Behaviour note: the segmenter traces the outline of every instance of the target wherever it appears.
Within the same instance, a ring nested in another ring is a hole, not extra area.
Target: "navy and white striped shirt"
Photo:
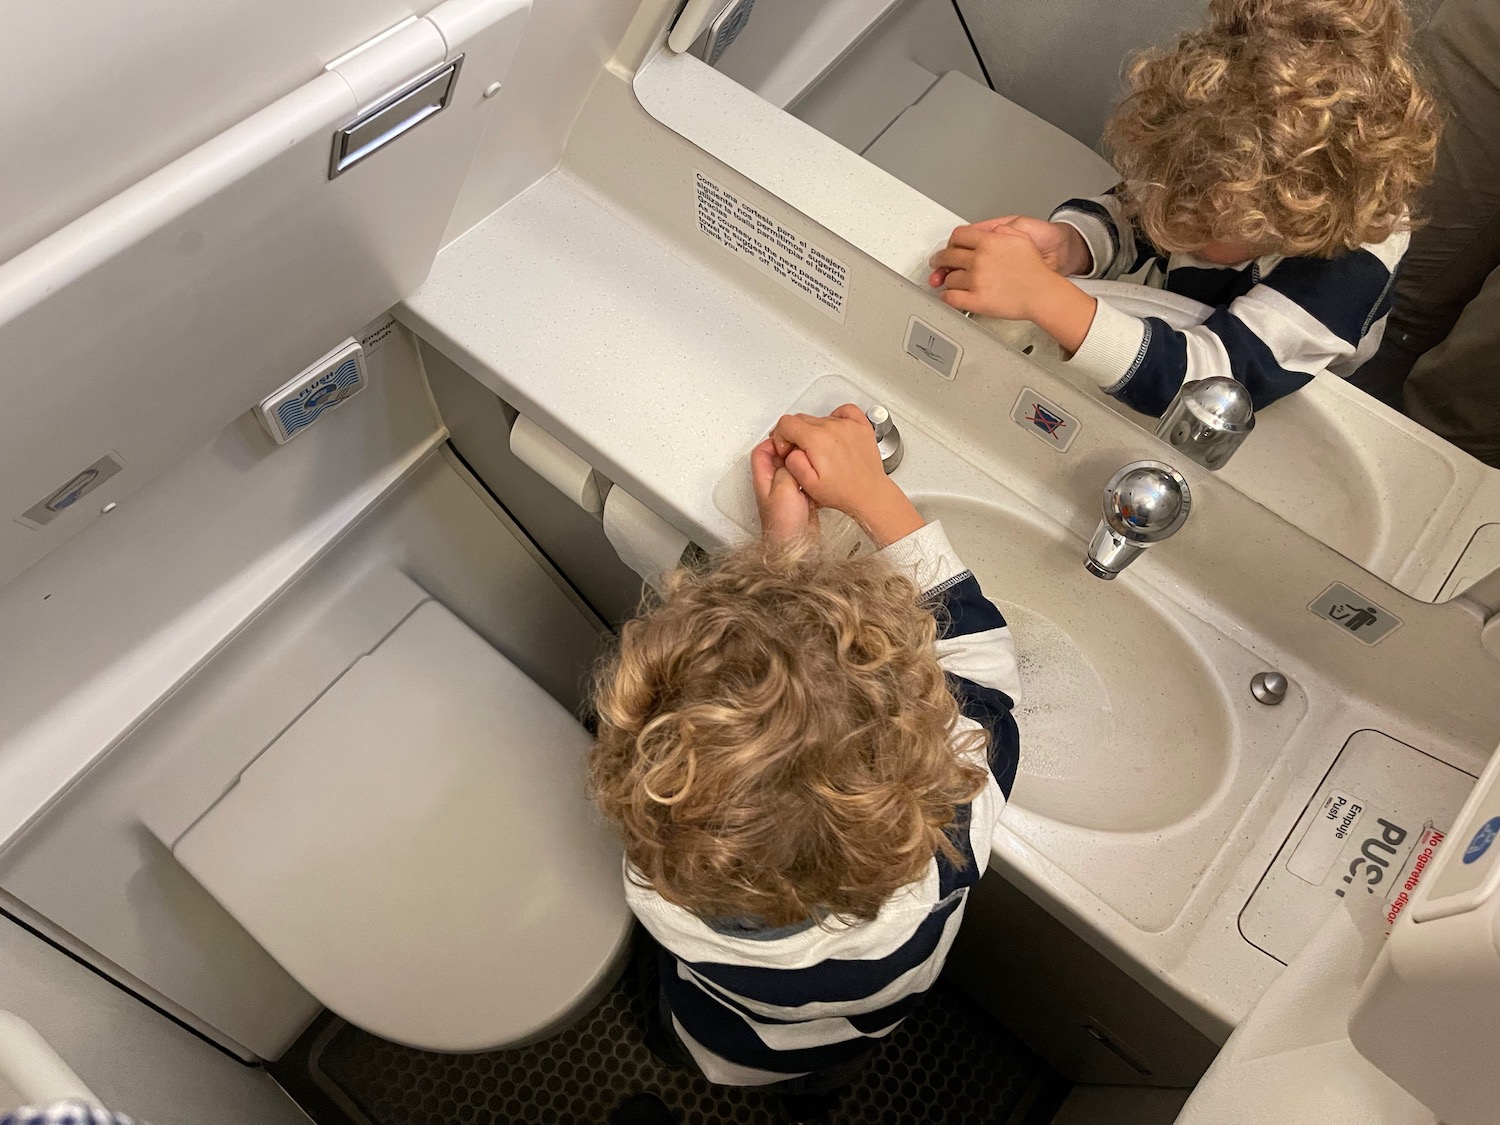
[[[1086,278],[1133,281],[1185,297],[1203,306],[1202,322],[1177,329],[1160,317],[1132,317],[1101,298],[1088,336],[1067,365],[1089,373],[1103,390],[1143,413],[1159,417],[1184,383],[1214,376],[1232,376],[1247,388],[1257,410],[1301,388],[1323,370],[1346,377],[1374,353],[1383,333],[1394,273],[1410,239],[1404,226],[1382,241],[1327,259],[1270,255],[1226,267],[1183,253],[1162,254],[1123,214],[1119,200],[1110,193],[1096,198],[1068,200],[1050,218],[1076,228],[1089,246],[1094,262]]]
[[[710,1081],[732,1085],[762,1085],[837,1068],[855,1061],[898,1024],[936,980],[959,927],[969,891],[987,867],[993,831],[1016,776],[1020,741],[1012,712],[1019,682],[1014,643],[1003,617],[955,555],[939,523],[919,529],[881,552],[892,564],[910,575],[932,600],[941,626],[936,652],[960,705],[962,731],[983,728],[988,734],[989,785],[966,809],[960,809],[953,838],[966,862],[959,868],[937,854],[922,879],[898,891],[871,921],[850,926],[833,919],[765,931],[713,923],[667,901],[626,873],[627,898],[634,912],[669,955],[663,963],[662,988],[677,1035]]]

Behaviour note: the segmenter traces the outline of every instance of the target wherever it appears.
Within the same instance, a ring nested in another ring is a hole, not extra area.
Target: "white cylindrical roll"
[[[603,526],[606,537],[624,562],[654,589],[662,590],[664,573],[676,568],[690,539],[617,485],[609,490],[604,503]]]
[[[523,416],[518,416],[510,432],[510,448],[515,456],[584,510],[597,514],[603,511],[603,499],[597,475],[588,463],[535,423]]]
[[[73,1099],[81,1100],[93,1106],[103,1105],[48,1042],[27,1022],[10,1012],[0,1010],[0,1091],[10,1087],[26,1104],[44,1104]]]

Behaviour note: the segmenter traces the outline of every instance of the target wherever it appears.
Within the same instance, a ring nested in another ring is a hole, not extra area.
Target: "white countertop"
[[[807,385],[840,365],[747,295],[738,293],[606,209],[579,181],[559,171],[444,251],[428,282],[397,311],[400,319],[592,464],[707,548],[735,538],[737,529],[712,503],[713,488]]]

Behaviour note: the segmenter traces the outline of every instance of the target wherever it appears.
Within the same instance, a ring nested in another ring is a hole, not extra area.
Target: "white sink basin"
[[[1081,542],[1057,526],[1029,522],[1013,512],[972,499],[918,497],[917,503],[928,519],[940,519],[958,552],[1005,615],[1016,638],[1023,690],[1017,713],[1024,749],[1013,801],[1017,807],[1078,828],[1128,832],[1162,829],[1185,819],[1204,806],[1223,782],[1230,767],[1233,731],[1220,685],[1188,638],[1128,578],[1106,583],[1083,570]]]
[[[1020,772],[995,845],[999,861],[1026,851],[1016,870],[1034,870],[1040,856],[1141,931],[1169,930],[1187,908],[1212,863],[1228,861],[1226,844],[1269,769],[1306,712],[1306,698],[1295,684],[1283,705],[1269,709],[1253,701],[1248,681],[1267,664],[1205,620],[1191,593],[1162,573],[1180,547],[1171,541],[1156,547],[1115,581],[1096,580],[1084,570],[1084,529],[1068,528],[953,451],[903,413],[901,425],[907,452],[896,477],[929,520],[941,520],[960,557],[1003,611],[1016,634],[1022,682],[1017,718],[1021,733]],[[724,476],[713,492],[719,510],[749,533],[758,527],[746,459]],[[878,399],[836,375],[815,382],[787,411],[825,414],[841,403]]]

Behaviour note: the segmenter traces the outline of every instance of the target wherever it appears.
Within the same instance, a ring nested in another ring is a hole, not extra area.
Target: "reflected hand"
[[[931,258],[935,277],[941,272],[942,298],[950,306],[963,311],[1012,320],[1031,320],[1039,296],[1059,280],[1055,271],[1046,262],[1033,239],[1010,224],[1001,223],[988,230],[976,225],[955,229],[948,246]]]
[[[1092,255],[1081,234],[1069,224],[1041,220],[1026,216],[1005,216],[954,229],[946,249],[955,248],[955,239],[967,238],[966,232],[994,232],[1003,227],[1026,235],[1036,247],[1045,265],[1054,272],[1066,276],[1080,275],[1088,272],[1092,265]],[[935,288],[942,287],[951,269],[936,266],[941,253],[930,262],[935,268],[929,278],[929,285]]]

